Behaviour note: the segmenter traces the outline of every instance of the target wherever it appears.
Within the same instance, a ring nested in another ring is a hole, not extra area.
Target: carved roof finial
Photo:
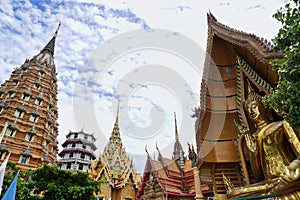
[[[145,152],[149,155],[147,148],[147,144],[145,147]]]
[[[120,101],[118,99],[118,103],[116,116],[116,120],[115,124],[118,124],[119,112],[120,105],[119,107],[120,103]]]

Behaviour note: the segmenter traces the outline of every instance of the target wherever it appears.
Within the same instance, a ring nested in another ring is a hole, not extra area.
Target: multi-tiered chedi
[[[140,182],[140,176],[136,172],[133,165],[133,161],[131,159],[126,153],[121,140],[118,122],[118,119],[119,107],[118,110],[115,124],[108,143],[104,149],[103,153],[99,157],[97,160],[92,161],[91,168],[88,170],[94,180],[99,180],[99,192],[95,193],[95,197],[99,198],[110,199],[134,199]]]
[[[57,120],[58,116],[57,107],[57,87],[56,70],[54,62],[54,53],[55,41],[60,24],[52,38],[39,54],[30,59],[26,59],[22,65],[13,71],[9,79],[4,82],[0,88],[0,124],[1,142],[0,149],[1,155],[0,159],[3,160],[5,158],[8,151],[12,151],[9,161],[16,163],[22,170],[36,168],[41,166],[43,162],[50,163],[55,162],[57,153],[57,143],[58,127]]]
[[[61,156],[60,163],[60,168],[63,169],[74,170],[87,171],[88,168],[91,163],[91,159],[92,160],[96,159],[96,155],[95,157],[94,152],[96,149],[95,142],[96,140],[93,134],[84,133],[82,129],[80,132],[71,132],[71,130],[67,136],[66,137],[66,141],[61,145],[65,148],[59,153],[60,158]]]

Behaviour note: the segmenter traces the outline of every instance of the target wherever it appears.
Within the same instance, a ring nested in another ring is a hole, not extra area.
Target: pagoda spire
[[[174,116],[175,126],[175,140],[178,141],[179,141],[179,138],[177,126],[176,113],[177,112],[174,112]]]
[[[184,153],[182,147],[182,146],[179,140],[179,136],[177,126],[176,113],[174,112],[175,129],[175,142],[174,146],[173,155],[172,159],[178,163],[178,166],[180,166],[180,159],[183,158]]]
[[[42,50],[41,53],[45,53],[48,52],[53,56],[54,56],[55,40],[61,24],[59,21],[59,24],[52,38],[48,43]]]
[[[119,125],[119,101],[118,104],[116,116],[116,119],[113,130],[111,135],[110,140],[113,143],[115,143],[121,146],[122,148],[122,144],[120,136]]]
[[[118,101],[117,111],[116,116],[115,126],[116,125],[118,125],[119,117],[119,109],[120,105],[119,107],[120,102]]]

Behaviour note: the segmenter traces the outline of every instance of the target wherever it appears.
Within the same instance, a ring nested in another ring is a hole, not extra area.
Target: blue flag
[[[15,200],[16,192],[17,182],[18,176],[20,169],[15,176],[13,180],[5,194],[2,199],[3,200]]]

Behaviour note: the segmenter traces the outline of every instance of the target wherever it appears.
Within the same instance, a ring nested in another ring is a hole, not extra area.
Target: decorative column
[[[199,171],[197,167],[193,167],[194,176],[195,186],[195,190],[196,194],[195,199],[198,200],[204,200],[204,196],[202,194],[201,183],[199,173]]]

